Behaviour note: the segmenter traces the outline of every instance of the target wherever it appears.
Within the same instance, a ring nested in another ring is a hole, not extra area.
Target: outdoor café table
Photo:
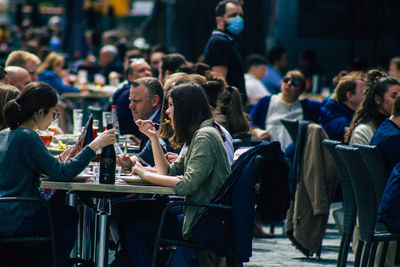
[[[159,186],[147,184],[128,184],[124,182],[119,182],[113,185],[109,184],[101,184],[90,181],[82,182],[76,182],[72,181],[66,182],[59,182],[42,179],[40,186],[42,188],[51,188],[61,190],[91,192],[96,194],[96,200],[98,227],[97,236],[95,238],[95,251],[94,255],[95,261],[95,266],[101,267],[108,266],[108,251],[106,251],[108,238],[108,228],[107,230],[109,216],[111,215],[111,203],[110,196],[114,193],[122,193],[129,194],[133,193],[156,194],[166,194],[170,195],[175,193],[174,189],[170,187]]]

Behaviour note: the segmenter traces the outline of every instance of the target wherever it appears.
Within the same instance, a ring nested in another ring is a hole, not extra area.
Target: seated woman
[[[95,156],[97,150],[116,141],[116,136],[113,130],[106,131],[100,135],[81,151],[78,155],[66,162],[61,162],[50,153],[35,130],[46,130],[50,124],[57,116],[57,105],[58,99],[56,91],[46,83],[40,82],[29,83],[17,98],[8,102],[4,110],[6,122],[10,129],[5,129],[0,132],[0,197],[35,197],[40,198],[39,185],[41,174],[45,174],[55,180],[62,181],[70,180],[84,170],[84,169]],[[49,227],[45,210],[35,205],[27,203],[1,203],[0,208],[0,236],[21,236],[48,233]],[[57,266],[66,266],[68,257],[74,245],[76,237],[77,214],[72,207],[51,207],[55,234],[57,261]],[[50,248],[46,247],[46,256],[44,260],[50,261]],[[34,261],[29,260],[29,266],[36,266]],[[33,256],[31,250],[29,256]],[[47,266],[51,263],[45,262]]]
[[[0,83],[0,130],[1,130],[8,127],[5,120],[3,110],[7,102],[11,100],[16,98],[19,94],[20,92],[16,87],[2,83]]]
[[[42,64],[38,68],[38,81],[42,81],[47,83],[51,86],[56,89],[59,95],[70,92],[79,92],[80,90],[76,87],[65,85],[62,80],[62,73],[65,61],[64,57],[62,55],[55,52],[52,52],[47,56]]]
[[[250,113],[253,128],[251,134],[263,139],[274,141],[279,141],[281,144],[282,150],[285,150],[292,141],[288,133],[280,120],[282,119],[305,120],[309,120],[318,123],[321,104],[320,102],[304,99],[299,100],[299,96],[305,91],[305,79],[303,74],[299,70],[294,70],[288,72],[282,80],[281,89],[281,93],[275,95],[262,97],[254,107]]]
[[[345,134],[345,142],[351,145],[356,144],[369,144],[375,131],[384,120],[391,115],[394,100],[396,96],[400,91],[400,84],[398,80],[378,70],[372,70],[368,72],[367,77],[365,98],[356,112]]]
[[[230,167],[223,141],[222,135],[219,129],[211,118],[211,113],[207,99],[201,87],[195,84],[188,83],[177,86],[167,94],[168,104],[167,115],[173,130],[173,135],[170,140],[173,146],[180,147],[185,144],[188,149],[174,162],[170,165],[163,154],[156,131],[152,122],[139,120],[136,122],[140,130],[150,138],[154,157],[156,165],[155,169],[145,169],[137,162],[132,172],[137,174],[143,179],[152,183],[172,187],[178,195],[184,195],[187,201],[204,202],[209,202],[222,186],[230,173]],[[125,238],[129,254],[131,266],[150,266],[150,262],[152,247],[152,240],[155,236],[158,224],[157,219],[147,220],[139,218],[127,225],[125,232]],[[182,216],[170,215],[167,221],[166,235],[177,238],[189,238],[192,226],[203,209],[198,207],[186,207]]]

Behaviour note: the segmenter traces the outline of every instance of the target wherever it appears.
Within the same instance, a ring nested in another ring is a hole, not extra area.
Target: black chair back
[[[47,203],[43,199],[28,197],[1,197],[0,202],[28,202],[35,203],[39,204],[45,208],[47,212],[49,225],[49,235],[43,236],[18,236],[0,237],[0,244],[15,243],[38,242],[47,242],[51,244],[52,253],[51,254],[52,260],[51,262],[53,267],[56,267],[56,248],[54,230],[53,221],[50,209]]]
[[[354,193],[359,223],[359,229],[360,239],[365,242],[370,242],[374,233],[376,221],[376,212],[377,208],[374,187],[367,167],[358,148],[352,147],[345,145],[337,145],[336,149],[348,171]]]
[[[343,210],[344,214],[343,227],[343,231],[348,234],[352,234],[355,224],[357,213],[355,199],[353,191],[352,184],[350,179],[349,174],[343,161],[338,153],[335,148],[336,146],[342,144],[338,141],[332,140],[327,139],[322,142],[327,148],[334,161],[335,162],[341,184],[343,197]]]
[[[377,147],[369,145],[355,144],[357,145],[353,145],[358,148],[367,167],[369,171],[374,186],[376,197],[377,202],[376,204],[378,207],[388,178],[389,176],[389,172],[384,162],[381,154]]]
[[[281,122],[288,132],[294,144],[296,141],[298,131],[299,121],[291,119],[280,119]]]

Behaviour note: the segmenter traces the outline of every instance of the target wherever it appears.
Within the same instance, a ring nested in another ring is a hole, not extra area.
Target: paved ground
[[[320,260],[316,260],[315,257],[307,259],[301,252],[291,245],[291,241],[286,237],[282,235],[282,227],[276,227],[275,230],[277,237],[270,239],[263,239],[253,238],[253,255],[248,263],[244,265],[250,267],[273,266],[336,266],[336,260],[339,249],[341,236],[338,232],[334,223],[330,221],[328,225],[328,229],[323,241],[323,245]],[[353,266],[354,255],[351,251],[348,256],[348,266]],[[264,230],[268,231],[270,227],[263,227]]]

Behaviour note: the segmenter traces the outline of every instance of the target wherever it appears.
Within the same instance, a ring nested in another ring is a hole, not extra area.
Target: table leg
[[[108,237],[109,221],[109,217],[111,213],[111,201],[108,199],[97,199],[97,215],[96,213],[97,220],[97,227],[96,236],[95,243],[96,241],[95,266],[100,267],[108,266]]]

